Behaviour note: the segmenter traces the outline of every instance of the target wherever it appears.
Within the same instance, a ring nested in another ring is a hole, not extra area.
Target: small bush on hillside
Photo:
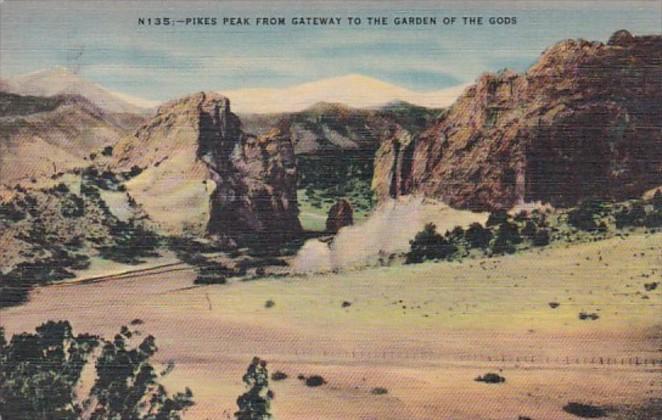
[[[490,384],[498,384],[503,383],[507,380],[504,377],[496,373],[488,373],[484,375],[476,378],[475,377],[475,381],[480,382],[482,382]]]
[[[66,184],[62,183],[58,183],[58,184],[49,190],[49,191],[54,193],[65,194],[69,192],[70,191]]]
[[[537,247],[546,246],[550,243],[550,234],[548,229],[539,229],[535,234],[532,241],[532,244]]]
[[[538,230],[537,226],[534,221],[530,220],[525,221],[525,225],[521,230],[521,236],[528,240],[533,240]]]
[[[231,270],[219,263],[213,262],[210,261],[197,268],[197,276],[193,284],[226,284],[228,275],[231,275]]]
[[[160,243],[160,238],[154,233],[135,223],[116,220],[114,224],[110,227],[110,237],[114,240],[114,244],[109,246],[99,247],[99,253],[102,258],[124,263],[129,264],[138,264],[142,262],[141,258],[160,256],[156,250]]]
[[[486,222],[486,226],[488,227],[497,226],[508,221],[508,213],[504,210],[499,210],[490,214],[487,221]]]
[[[519,234],[517,224],[506,221],[500,224],[490,248],[493,254],[497,255],[510,254],[516,252],[516,245],[522,242],[522,238]]]
[[[318,375],[314,375],[307,377],[305,380],[305,385],[309,387],[316,387],[321,386],[327,383],[325,379],[322,376]]]
[[[439,234],[437,233],[435,224],[430,223],[425,226],[424,230],[418,233],[410,243],[410,251],[406,256],[406,263],[419,263],[427,260],[442,259],[450,257],[457,251],[457,247]]]
[[[63,216],[69,218],[78,218],[83,216],[85,211],[85,204],[84,200],[80,197],[74,194],[68,194],[62,201],[60,205],[60,211]]]
[[[486,249],[493,237],[492,232],[484,227],[479,223],[472,223],[469,227],[465,232],[465,239],[468,243],[471,248]]]
[[[597,232],[601,227],[599,224],[598,219],[605,214],[606,209],[604,201],[596,199],[586,199],[578,207],[568,212],[568,223],[572,226],[579,230],[592,232]]]
[[[104,147],[101,153],[104,156],[108,157],[112,156],[113,152],[113,146],[108,146]]]
[[[288,378],[288,375],[285,373],[281,371],[276,371],[271,375],[271,379],[274,381],[280,381],[284,380]]]
[[[0,203],[0,221],[15,222],[21,221],[27,217],[26,213],[23,209],[18,208],[14,202],[8,203]]]
[[[505,238],[501,236],[497,236],[493,241],[491,245],[491,250],[494,255],[498,255],[511,254],[516,251],[516,247],[510,242]]]

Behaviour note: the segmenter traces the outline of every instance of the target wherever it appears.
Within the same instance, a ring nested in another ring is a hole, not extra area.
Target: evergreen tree
[[[138,347],[132,347],[128,341],[135,333],[124,327],[112,342],[103,340],[98,337],[82,334],[75,336],[68,321],[49,321],[36,328],[36,333],[26,333],[14,335],[8,344],[4,337],[4,333],[0,328],[0,418],[35,420],[66,419],[80,419],[85,412],[85,418],[98,419],[171,420],[180,418],[178,414],[192,405],[192,394],[190,390],[170,396],[159,382],[165,373],[157,374],[148,359],[157,351],[153,336],[148,336]],[[83,368],[99,345],[104,345],[96,364],[96,381],[90,393],[84,400],[76,392]]]
[[[235,414],[236,419],[241,420],[265,420],[273,418],[270,412],[270,402],[273,398],[273,394],[269,387],[269,379],[267,367],[267,362],[257,357],[254,357],[243,377],[243,382],[246,384],[247,392],[238,397],[237,402],[239,409]]]

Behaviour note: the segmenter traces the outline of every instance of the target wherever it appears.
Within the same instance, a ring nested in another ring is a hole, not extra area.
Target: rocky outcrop
[[[167,231],[175,232],[208,233],[226,238],[232,242],[260,241],[271,242],[283,240],[299,233],[298,209],[296,199],[296,170],[293,149],[288,135],[277,127],[259,136],[249,135],[243,132],[239,118],[231,112],[229,100],[219,94],[202,92],[166,104],[160,107],[155,117],[117,145],[114,154],[114,170],[129,170],[134,167],[142,169],[141,173],[126,184],[129,192],[152,219]]]
[[[373,186],[380,198],[415,192],[441,199],[456,207],[483,210],[509,208],[518,202],[541,201],[557,206],[570,206],[588,196],[616,199],[633,197],[662,183],[662,36],[633,36],[625,31],[618,31],[606,44],[581,40],[565,40],[548,49],[526,73],[520,74],[508,70],[495,74],[485,74],[459,98],[451,108],[413,141],[401,135],[383,143],[377,154]]]
[[[342,227],[353,225],[353,210],[349,201],[345,199],[339,199],[329,210],[326,222],[326,231],[330,233],[337,233]]]

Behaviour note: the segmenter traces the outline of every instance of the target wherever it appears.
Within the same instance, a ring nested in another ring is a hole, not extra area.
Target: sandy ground
[[[571,419],[561,408],[570,401],[616,406],[638,403],[662,393],[662,286],[647,292],[642,284],[661,280],[660,234],[651,236],[637,235],[581,245],[560,246],[503,258],[467,260],[461,263],[428,263],[414,266],[377,268],[345,273],[271,279],[214,286],[192,287],[193,271],[160,269],[156,275],[116,278],[110,281],[54,285],[35,289],[28,304],[0,312],[0,321],[9,334],[32,329],[47,319],[70,319],[76,331],[112,335],[135,317],[146,321],[140,328],[157,337],[159,362],[175,361],[177,367],[167,380],[168,390],[177,391],[189,385],[198,404],[185,414],[188,419],[224,419],[236,410],[235,398],[244,391],[241,377],[254,354],[269,361],[269,371],[283,370],[290,378],[271,384],[276,395],[271,411],[280,419],[516,419],[522,415],[537,419]],[[329,382],[322,387],[308,388],[296,378],[298,374],[320,374]],[[507,381],[497,386],[473,381],[475,377],[490,371],[501,373]],[[580,311],[599,314],[598,320],[578,320]],[[373,387],[386,387],[387,395],[372,395]],[[264,306],[269,298],[276,303],[271,309]],[[548,303],[559,302],[555,310]]]

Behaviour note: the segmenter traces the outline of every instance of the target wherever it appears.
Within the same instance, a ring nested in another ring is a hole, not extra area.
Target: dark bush
[[[209,261],[195,268],[198,274],[193,284],[225,284],[227,281],[227,277],[231,274],[231,270],[217,262]]]
[[[596,313],[592,313],[580,312],[578,316],[579,319],[582,320],[595,320],[599,319],[599,315]]]
[[[104,147],[101,153],[104,156],[108,157],[112,156],[113,152],[113,146],[108,146]]]
[[[83,217],[85,210],[85,204],[84,200],[80,197],[74,194],[70,194],[61,201],[60,211],[63,216],[69,218],[74,218]]]
[[[275,381],[280,381],[284,380],[288,378],[288,375],[285,373],[281,371],[276,371],[271,375],[271,379]]]
[[[5,220],[11,222],[17,222],[22,220],[26,218],[26,212],[18,208],[14,202],[8,203],[0,203],[0,221]]]
[[[505,238],[501,236],[497,236],[493,241],[491,245],[491,250],[494,255],[513,254],[516,250],[515,246]]]
[[[45,245],[52,253],[51,257],[42,258],[32,261],[19,263],[13,270],[3,275],[0,271],[0,308],[8,307],[20,304],[26,301],[30,290],[33,286],[75,277],[75,275],[68,269],[83,269],[89,267],[89,257],[82,255],[70,254],[66,250]]]
[[[518,244],[522,242],[522,239],[518,231],[518,227],[516,224],[509,222],[505,222],[500,224],[497,233],[497,237],[500,237],[509,242],[513,244]]]
[[[528,219],[521,231],[521,235],[525,238],[529,240],[533,240],[538,230],[536,225],[533,221],[529,220]]]
[[[69,192],[70,191],[68,187],[63,183],[59,183],[50,190],[56,193],[65,194]]]
[[[625,207],[621,208],[620,210],[615,212],[614,216],[616,228],[621,229],[625,227],[631,227],[644,226],[646,219],[647,215],[643,205],[640,203],[634,203],[631,208]]]
[[[591,405],[574,402],[570,402],[564,406],[563,409],[566,412],[579,417],[588,418],[595,418],[606,417],[607,415],[606,411],[600,407]]]
[[[548,245],[550,242],[550,235],[549,230],[545,229],[539,229],[535,234],[532,241],[532,244],[537,247],[544,246]]]
[[[313,375],[306,378],[305,381],[306,386],[311,387],[317,387],[323,385],[327,383],[322,376],[318,375]]]
[[[486,226],[488,227],[497,226],[507,222],[509,217],[507,212],[504,210],[499,210],[490,214],[487,221],[486,222]]]
[[[371,394],[376,395],[384,395],[388,393],[388,391],[386,388],[380,387],[376,387],[371,390]]]
[[[657,282],[653,282],[649,283],[645,283],[644,286],[645,290],[648,291],[652,291],[656,289],[658,287],[659,283]]]
[[[598,231],[599,227],[596,219],[605,214],[605,206],[603,201],[596,199],[586,199],[578,207],[568,212],[568,223],[572,226],[579,230],[593,232]]]
[[[479,223],[472,223],[469,227],[465,232],[465,239],[468,243],[471,248],[486,249],[493,237],[492,232],[484,227]]]
[[[143,169],[135,165],[131,167],[129,171],[123,174],[126,180],[127,179],[134,178],[142,173]]]
[[[143,227],[132,222],[125,222],[118,220],[114,220],[114,223],[110,227],[110,236],[113,240],[114,244],[110,246],[99,247],[99,251],[101,258],[128,264],[138,264],[143,262],[141,258],[159,256],[155,249],[160,245],[160,240],[159,236]]]
[[[410,251],[406,256],[406,264],[422,262],[426,260],[442,259],[450,257],[457,251],[457,247],[436,232],[436,226],[430,223],[425,226],[424,230],[420,232],[415,236],[414,240],[410,241]]]
[[[482,376],[478,376],[477,378],[473,379],[478,382],[482,382],[490,384],[498,384],[503,383],[507,380],[504,377],[498,374],[494,373],[488,373]]]

